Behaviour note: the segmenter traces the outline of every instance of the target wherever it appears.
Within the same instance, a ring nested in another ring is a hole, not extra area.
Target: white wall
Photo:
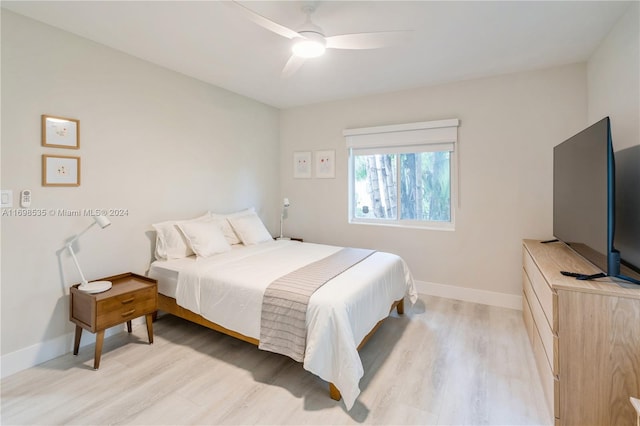
[[[616,151],[640,144],[640,3],[634,2],[629,9],[612,30],[589,60],[587,65],[588,85],[588,118],[589,124],[593,123],[606,116],[611,117],[612,135],[614,146]]]
[[[516,296],[521,295],[521,239],[526,238],[552,239],[552,147],[583,128],[587,118],[586,64],[577,64],[557,68],[495,77],[290,109],[281,113],[281,165],[282,195],[289,197],[291,204],[285,230],[289,235],[301,237],[308,241],[341,245],[362,246],[398,253],[406,260],[417,280]],[[460,118],[459,137],[461,207],[458,211],[455,232],[395,228],[347,224],[347,154],[342,129],[444,119]],[[335,179],[293,179],[291,166],[293,151],[311,151],[335,149],[337,169]]]
[[[134,58],[92,42],[3,10],[2,15],[2,104],[1,186],[14,191],[14,208],[21,189],[32,189],[32,209],[65,209],[120,208],[129,210],[125,217],[111,217],[112,225],[104,230],[95,227],[80,240],[79,260],[89,280],[129,271],[145,274],[151,258],[148,232],[152,223],[170,219],[189,218],[211,210],[226,212],[254,205],[275,236],[279,227],[278,110],[268,106]],[[51,217],[1,217],[1,333],[4,376],[19,362],[35,363],[69,351],[72,326],[68,318],[68,287],[80,280],[68,254],[55,255],[68,239],[92,223],[91,217]],[[41,187],[41,154],[80,155],[82,184],[76,188]],[[42,148],[39,128],[41,113],[80,119],[80,150]]]

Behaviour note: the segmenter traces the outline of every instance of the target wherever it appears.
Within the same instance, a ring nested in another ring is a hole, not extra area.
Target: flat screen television
[[[555,237],[568,245],[575,251],[595,265],[609,276],[621,278],[640,285],[640,263],[623,260],[624,256],[615,248],[616,220],[616,173],[610,119],[606,117],[556,146],[553,152],[553,232]],[[573,271],[576,278],[587,279],[594,277]]]

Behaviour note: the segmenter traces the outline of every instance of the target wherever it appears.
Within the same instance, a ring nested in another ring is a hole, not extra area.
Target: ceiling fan
[[[250,20],[268,30],[292,40],[292,55],[286,64],[282,72],[283,77],[288,77],[297,71],[306,59],[318,57],[324,54],[326,49],[373,49],[386,47],[402,43],[406,41],[411,32],[406,30],[346,34],[330,36],[326,36],[321,28],[312,22],[311,17],[316,8],[317,1],[304,1],[301,9],[306,15],[306,21],[296,30],[283,26],[255,12],[236,1],[224,2],[233,5],[245,15]]]

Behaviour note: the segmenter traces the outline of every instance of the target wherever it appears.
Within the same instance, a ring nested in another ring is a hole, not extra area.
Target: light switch
[[[11,190],[1,190],[0,193],[1,203],[0,207],[4,208],[8,208],[13,207],[13,191]]]

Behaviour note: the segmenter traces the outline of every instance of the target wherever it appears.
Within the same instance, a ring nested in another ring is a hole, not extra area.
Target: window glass
[[[427,221],[450,221],[451,217],[450,152],[423,152],[419,153],[400,154],[401,174],[401,210],[400,214],[401,219]]]
[[[451,222],[451,152],[447,151],[416,152],[393,154],[371,154],[369,150],[362,154],[355,151],[352,155],[353,179],[352,187],[353,219],[361,219],[384,222],[401,221],[428,222]]]
[[[397,219],[397,212],[396,157],[395,153],[388,155],[356,155],[354,159],[355,163],[355,217],[360,218],[383,219]]]

